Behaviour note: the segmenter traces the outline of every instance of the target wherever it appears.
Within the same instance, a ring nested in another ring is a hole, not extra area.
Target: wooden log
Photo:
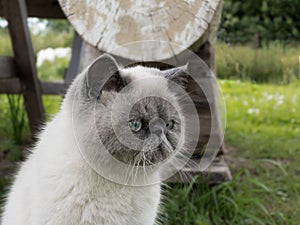
[[[142,52],[144,61],[154,60],[156,61],[169,58],[180,53],[184,49],[191,48],[192,50],[197,49],[205,42],[209,39],[213,39],[219,22],[223,0],[200,0],[190,1],[186,0],[146,1],[135,1],[113,0],[112,1],[84,0],[77,1],[73,0],[58,0],[67,18],[72,24],[77,32],[82,36],[85,41],[100,50],[122,57],[140,61]],[[134,42],[139,42],[135,49],[129,48],[125,45]],[[148,40],[160,40],[150,44],[143,42]],[[165,45],[165,41],[175,45]]]
[[[44,110],[42,102],[40,85],[37,76],[35,65],[34,55],[28,27],[27,22],[27,12],[26,5],[24,0],[2,0],[2,6],[4,10],[8,24],[9,31],[12,42],[13,49],[17,72],[21,81],[24,86],[24,100],[25,106],[27,113],[31,131],[33,134],[39,129],[41,122],[43,122],[45,118],[44,115]]]
[[[27,9],[29,18],[30,17],[37,17],[41,18],[58,19],[65,19],[65,16],[62,10],[57,1],[58,0],[26,0]],[[0,17],[5,17],[4,10],[4,9],[0,4]]]

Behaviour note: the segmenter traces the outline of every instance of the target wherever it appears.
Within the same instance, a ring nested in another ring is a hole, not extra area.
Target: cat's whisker
[[[161,137],[162,141],[164,142],[167,147],[168,152],[171,153],[175,150],[174,149],[169,142],[166,137],[165,134],[162,134]]]
[[[132,164],[133,160],[130,160],[130,161],[125,174],[125,184],[129,184],[128,183],[130,180],[130,168],[132,167],[131,162]]]
[[[137,181],[139,169],[139,166],[142,160],[142,157],[140,157],[140,159],[138,161],[136,167],[135,165],[133,180],[134,183]]]

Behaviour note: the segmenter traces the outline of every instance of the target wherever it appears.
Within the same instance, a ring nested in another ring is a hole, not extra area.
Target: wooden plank
[[[41,85],[42,89],[42,93],[48,95],[64,95],[66,92],[67,88],[66,84],[59,82],[42,82]]]
[[[15,62],[13,57],[5,56],[1,56],[0,59],[0,79],[8,78],[12,78],[17,76],[17,74],[15,66]]]
[[[8,78],[2,78],[4,79],[0,79],[0,94],[6,93],[13,94],[18,94],[22,93],[22,85],[19,79],[17,78],[12,78],[6,79]],[[41,84],[42,92],[43,94],[48,95],[61,95],[65,94],[67,88],[65,84],[60,82],[42,82]]]
[[[14,78],[6,79],[8,78],[3,78],[1,79],[0,80],[0,93],[18,94],[22,93],[22,86],[20,81],[18,78]]]
[[[80,71],[80,64],[83,53],[84,45],[84,43],[81,37],[75,32],[73,41],[72,46],[72,54],[69,66],[65,75],[64,80],[67,86],[69,86],[76,76]]]
[[[54,19],[64,19],[66,18],[57,0],[26,0],[27,9],[29,18],[30,17],[34,17]],[[0,15],[1,17],[5,17],[4,8],[0,6]]]
[[[201,171],[195,166],[200,164],[200,159],[191,159],[194,166],[189,168],[185,167],[181,170],[173,175],[172,177],[167,180],[167,182],[174,183],[183,183],[193,181],[191,180],[197,176],[199,178],[195,181],[198,182],[207,182],[210,184],[220,184],[231,180],[232,176],[229,168],[222,156],[218,156],[220,157],[217,157],[206,171]]]
[[[26,5],[24,0],[2,0],[3,6],[8,23],[8,27],[10,35],[12,42],[14,57],[17,67],[17,71],[22,84],[24,84],[24,101],[32,134],[36,132],[45,118],[43,105],[41,95],[41,90],[37,75],[35,64],[33,49],[30,37],[30,35],[27,23],[27,12]]]

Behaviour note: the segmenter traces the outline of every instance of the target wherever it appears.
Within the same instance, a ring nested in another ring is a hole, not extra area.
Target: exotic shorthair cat
[[[184,67],[162,70],[140,66],[121,68],[111,56],[104,54],[95,60],[85,71],[78,75],[69,89],[58,113],[45,127],[39,136],[39,140],[18,172],[7,198],[2,217],[1,225],[152,225],[156,223],[157,217],[157,212],[161,196],[159,179],[163,166],[153,167],[172,156],[180,141],[184,144],[185,135],[181,125],[182,116],[176,107],[180,106],[178,99],[180,97],[172,83],[182,86],[186,83],[186,74]],[[145,82],[139,83],[143,78]]]

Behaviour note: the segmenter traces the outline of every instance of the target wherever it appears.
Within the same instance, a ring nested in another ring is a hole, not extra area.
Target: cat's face
[[[110,119],[103,115],[103,111],[101,106],[97,107],[96,119],[97,123],[97,128],[99,136],[106,149],[110,152],[113,157],[127,164],[136,165],[152,165],[163,161],[174,153],[180,138],[181,130],[181,122],[178,114],[175,108],[167,101],[161,97],[151,96],[145,97],[139,100],[132,96],[135,92],[133,89],[131,93],[124,93],[120,99],[116,99],[112,98],[109,102],[106,109],[110,109],[112,108],[111,104],[115,104],[114,109],[119,111],[115,113],[111,112],[116,115],[112,117],[113,121],[108,121],[103,124],[103,117]],[[132,106],[129,110],[124,109],[123,105]],[[126,111],[129,113],[122,113]]]
[[[153,165],[162,162],[169,157],[173,155],[183,137],[182,120],[182,116],[178,107],[178,94],[174,89],[174,84],[181,87],[186,81],[186,75],[182,68],[178,68],[166,71],[138,66],[133,68],[119,69],[114,59],[106,55],[97,60],[87,72],[86,89],[83,93],[84,103],[81,110],[86,114],[82,116],[82,124],[95,124],[98,138],[112,157],[128,165],[141,166]]]

